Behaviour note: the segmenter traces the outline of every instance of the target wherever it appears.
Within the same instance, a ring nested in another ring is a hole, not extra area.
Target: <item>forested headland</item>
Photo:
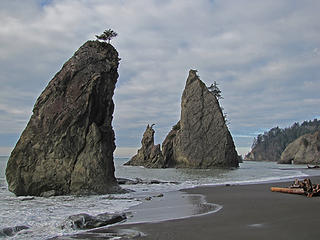
[[[291,126],[283,129],[278,127],[275,127],[268,131],[258,135],[254,140],[251,148],[251,152],[250,152],[245,156],[245,160],[258,161],[278,161],[280,158],[282,153],[288,145],[299,137],[306,134],[315,132],[320,130],[320,120],[315,119],[312,121],[305,121],[301,124],[297,122]]]

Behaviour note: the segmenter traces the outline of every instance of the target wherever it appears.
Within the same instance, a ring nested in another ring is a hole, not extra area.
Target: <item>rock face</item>
[[[171,131],[168,134],[162,144],[162,148],[164,161],[165,167],[175,167],[176,165],[174,153],[175,153],[175,148],[174,141],[180,128],[180,121],[175,125],[173,126]]]
[[[225,122],[223,114],[218,101],[212,92],[210,92],[203,82],[198,77],[195,70],[190,70],[185,89],[182,96],[181,109],[181,119],[172,129],[167,136],[162,144],[162,152],[163,160],[160,156],[160,150],[157,149],[157,158],[150,157],[154,144],[153,138],[154,130],[147,128],[142,141],[143,146],[127,165],[141,165],[149,167],[172,167],[195,168],[211,168],[220,167],[225,168],[234,167],[238,167],[238,157],[233,140]]]
[[[11,237],[18,233],[19,232],[23,230],[29,229],[29,227],[27,226],[23,226],[23,225],[21,226],[9,227],[1,229],[0,230],[0,238]]]
[[[190,70],[182,97],[181,106],[181,118],[177,125],[174,126],[172,130],[168,135],[163,143],[163,153],[166,166],[201,168],[228,167],[238,167],[238,157],[232,137],[228,129],[221,109],[219,103],[214,94],[210,92],[203,82],[198,77],[195,70]]]
[[[287,146],[301,136],[307,134],[311,134],[317,131],[320,131],[320,120],[315,119],[312,121],[305,121],[301,124],[296,121],[292,126],[285,128],[274,127],[268,131],[258,135],[254,140],[250,152],[246,155],[244,160],[249,161],[273,161],[277,162],[281,159],[281,155]]]
[[[300,137],[293,142],[288,145],[281,155],[281,160],[277,162],[279,163],[290,164],[292,163],[297,164],[320,164],[320,131],[318,131],[312,134],[307,134]]]
[[[124,165],[128,165],[139,166],[144,166],[150,168],[160,168],[164,166],[163,157],[160,149],[160,145],[154,145],[154,134],[155,132],[152,124],[151,126],[147,125],[147,127],[143,135],[142,142],[141,140],[142,147],[139,149],[137,154],[131,158],[131,160]]]
[[[113,153],[115,149],[114,132],[111,124],[113,116],[114,104],[112,99],[118,76],[117,70],[119,62],[118,54],[115,48],[109,44],[96,41],[88,41],[69,59],[51,81],[37,100],[33,110],[33,114],[10,156],[6,170],[6,176],[10,191],[18,195],[34,195],[39,196],[43,193],[54,191],[55,195],[72,194],[92,194],[107,193],[119,190],[114,174]]]

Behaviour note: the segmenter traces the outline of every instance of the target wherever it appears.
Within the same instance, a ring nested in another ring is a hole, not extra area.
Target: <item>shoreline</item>
[[[203,195],[208,203],[221,205],[223,207],[216,212],[175,219],[160,221],[136,223],[125,222],[117,225],[90,231],[93,233],[105,233],[109,231],[116,231],[130,229],[142,234],[133,239],[211,239],[215,238],[222,239],[270,239],[271,236],[275,239],[298,239],[317,238],[320,233],[319,225],[320,219],[318,215],[320,212],[320,197],[308,198],[300,195],[277,193],[269,191],[271,186],[287,187],[293,181],[277,181],[279,182],[238,185],[206,186],[200,186],[193,188],[178,190],[183,193]],[[320,176],[310,176],[313,183],[320,183]],[[137,207],[143,208],[144,202]]]
[[[206,184],[194,186],[166,192],[164,192],[164,198],[153,195],[151,200],[144,200],[139,204],[132,207],[125,211],[129,216],[125,222],[115,224],[118,225],[141,224],[162,222],[166,221],[177,220],[201,216],[209,214],[214,214],[223,208],[223,206],[215,203],[207,201],[206,193],[193,193],[192,190],[195,189],[207,188],[226,187],[248,186],[252,185],[279,184],[287,183],[283,187],[289,186],[295,179],[314,178],[319,177],[319,184],[320,182],[320,169],[318,175],[312,175],[308,176],[305,172],[303,176],[276,178],[269,180],[263,180],[253,181],[247,180],[240,182],[232,182],[212,184]],[[159,214],[159,210],[167,213],[163,204],[161,209],[161,202],[170,202],[171,209],[172,208],[178,205],[176,203],[178,200],[180,205],[186,204],[187,199],[193,199],[196,197],[200,197],[188,206],[193,209],[188,210],[184,209],[179,211],[175,210],[176,216],[166,217],[160,219],[158,218],[150,217],[151,214]],[[204,205],[204,207],[199,207],[199,205]],[[205,208],[208,211],[203,212]],[[300,168],[304,170],[306,168]]]
[[[134,234],[135,238],[129,239],[178,239],[182,236],[180,232],[174,232],[177,230],[168,228],[169,233],[177,238],[170,238],[159,233],[160,230],[166,231],[167,227],[166,224],[180,222],[182,221],[180,231],[185,232],[182,226],[186,227],[188,231],[199,222],[210,221],[220,215],[220,211],[225,211],[226,204],[229,204],[227,196],[234,201],[239,202],[238,207],[244,208],[246,212],[245,203],[250,200],[245,201],[237,196],[245,192],[255,200],[258,200],[255,195],[256,189],[266,185],[287,187],[296,178],[303,179],[305,177],[318,180],[313,180],[314,183],[320,183],[320,170],[307,169],[303,168],[288,168],[288,170],[306,170],[299,173],[295,177],[291,176],[277,177],[277,175],[268,175],[271,177],[256,180],[228,181],[221,183],[216,183],[187,186],[182,186],[175,190],[163,188],[155,192],[151,191],[145,191],[150,187],[146,186],[140,187],[140,191],[137,198],[143,201],[135,206],[131,207],[123,212],[127,213],[127,221],[105,227],[63,235],[59,235],[49,239],[83,239],[84,235],[88,239],[95,239],[102,234],[107,234],[113,231],[117,237],[119,232]],[[262,228],[265,226],[260,223],[250,223],[247,227],[251,231],[256,228]],[[202,229],[198,229],[201,239],[209,239],[206,232]],[[185,235],[185,239],[197,239],[190,232],[190,235]],[[181,208],[179,205],[185,205],[180,202],[190,202]],[[270,191],[268,187],[264,189],[264,194]],[[151,201],[144,198],[152,195]],[[249,171],[249,173],[245,178],[249,179],[251,175]],[[230,224],[230,229],[238,227]],[[229,222],[228,216],[223,220]],[[207,208],[202,206],[210,206],[214,208]],[[206,213],[200,213],[203,209]],[[96,237],[90,235],[96,233]],[[303,220],[303,213],[300,218]],[[284,171],[287,169],[280,169],[279,170]],[[203,222],[202,226],[207,226]],[[308,225],[304,227],[308,230]],[[220,234],[219,238],[224,238]],[[209,232],[211,235],[216,233]],[[274,195],[279,193],[270,193]],[[161,197],[156,195],[165,195]],[[203,207],[197,208],[198,205]],[[241,222],[243,217],[238,221]],[[196,212],[192,211],[196,208]],[[223,196],[226,196],[222,201]],[[138,212],[133,212],[137,209]],[[272,170],[274,168],[267,168]],[[158,218],[161,213],[160,219]]]
[[[159,198],[155,198],[151,200],[145,201],[138,205],[132,207],[126,212],[129,216],[127,220],[119,225],[136,224],[155,223],[174,220],[184,219],[194,217],[202,216],[208,214],[212,214],[217,212],[222,209],[222,205],[207,202],[203,194],[191,194],[186,192],[182,190],[170,192],[165,193],[163,197]]]

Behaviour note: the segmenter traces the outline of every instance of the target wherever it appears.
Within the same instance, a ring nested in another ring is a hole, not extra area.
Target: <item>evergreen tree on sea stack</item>
[[[97,40],[107,41],[110,45],[110,40],[118,35],[116,32],[111,29],[107,29],[109,30],[105,30],[101,35],[96,35]]]
[[[210,87],[208,87],[208,89],[212,94],[213,92],[213,94],[218,100],[223,99],[222,95],[221,94],[221,90],[219,88],[217,83],[216,82],[215,80],[213,85],[212,83]]]

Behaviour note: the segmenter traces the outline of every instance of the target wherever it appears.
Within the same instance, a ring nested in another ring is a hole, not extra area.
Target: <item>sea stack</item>
[[[115,179],[114,170],[113,153],[115,149],[115,139],[112,124],[114,105],[112,98],[118,77],[118,68],[119,62],[118,53],[114,47],[108,43],[96,41],[88,41],[76,51],[74,55],[64,64],[62,68],[54,77],[36,101],[31,118],[10,156],[6,170],[6,176],[10,191],[18,195],[32,195],[36,196],[51,195],[80,194],[104,194],[120,190]]]
[[[166,166],[175,167],[202,168],[223,168],[238,167],[238,157],[232,137],[229,131],[219,103],[215,95],[209,91],[205,84],[200,80],[196,70],[190,70],[182,97],[181,102],[181,117],[179,122],[172,129],[162,144],[162,151]]]
[[[281,159],[277,163],[284,164],[320,164],[320,131],[316,131],[315,133],[310,134],[306,134],[298,138],[287,146],[281,155]]]
[[[153,125],[149,126],[149,124],[148,124],[141,141],[142,146],[141,147],[138,151],[136,155],[132,157],[130,161],[125,164],[126,165],[139,166],[144,166],[150,168],[160,168],[164,167],[163,157],[160,148],[160,144],[156,145],[154,145],[154,134],[155,132],[153,128]]]
[[[196,70],[190,70],[182,97],[181,104],[181,117],[177,124],[172,129],[162,143],[162,159],[154,164],[156,158],[149,158],[150,154],[141,154],[146,147],[142,147],[127,165],[139,165],[147,167],[165,168],[169,167],[188,168],[227,168],[238,167],[238,157],[232,137],[229,131],[219,103],[215,95],[211,92],[208,89],[198,76]],[[151,144],[147,145],[153,146],[153,130]],[[144,145],[144,139],[141,144]]]

